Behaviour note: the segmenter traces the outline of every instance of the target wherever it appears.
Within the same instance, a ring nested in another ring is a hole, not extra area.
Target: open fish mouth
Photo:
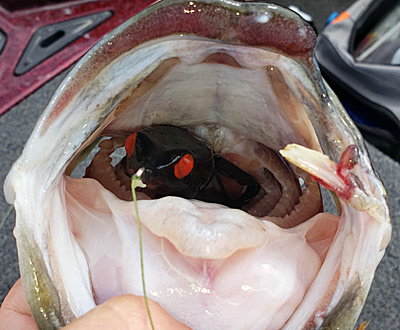
[[[309,329],[352,328],[363,306],[375,270],[390,239],[391,226],[384,188],[372,168],[361,136],[330,89],[324,85],[312,53],[315,42],[314,31],[295,14],[276,5],[227,1],[175,1],[159,2],[140,13],[103,38],[72,70],[53,96],[6,181],[5,190],[8,201],[14,203],[17,215],[16,232],[22,279],[32,311],[40,328],[59,328],[112,296],[128,293],[142,294],[137,226],[129,188],[109,159],[130,134],[151,126],[164,125],[180,127],[205,142],[213,152],[255,177],[264,194],[252,204],[233,209],[215,202],[171,196],[150,199],[144,192],[138,203],[143,227],[144,259],[149,295],[178,320],[195,329]],[[100,139],[99,149],[83,177],[71,177],[75,166]],[[323,204],[317,181],[337,197],[338,215],[322,212]]]

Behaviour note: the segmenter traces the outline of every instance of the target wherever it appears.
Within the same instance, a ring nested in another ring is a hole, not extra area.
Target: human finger
[[[4,300],[1,306],[0,311],[0,330],[7,330],[11,329],[16,330],[37,330],[36,324],[31,314],[29,306],[27,302],[24,289],[20,278],[14,285]]]

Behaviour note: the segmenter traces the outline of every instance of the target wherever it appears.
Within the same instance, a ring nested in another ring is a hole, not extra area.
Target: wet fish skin
[[[76,123],[76,113],[62,113],[63,106],[67,105],[78,91],[80,83],[76,81],[86,81],[80,78],[88,73],[89,79],[97,70],[94,65],[95,59],[99,59],[100,53],[113,48],[105,46],[112,36],[108,36],[82,61],[78,64],[62,87],[55,95],[47,111],[35,130],[35,133],[28,142],[25,152],[30,152],[30,162],[39,164],[46,163],[45,176],[41,178],[42,182],[55,184],[59,183],[58,176],[77,149],[89,143],[92,139],[91,134],[100,126],[107,115],[107,111],[121,98],[121,93],[104,102],[104,108],[95,115],[84,133],[81,133],[82,127],[88,123],[84,121]],[[24,222],[23,210],[17,217],[19,224],[17,231],[18,241],[21,259],[26,261],[22,263],[21,272],[23,276],[24,286],[32,288],[30,302],[38,324],[43,328],[59,328],[63,323],[59,309],[53,307],[58,305],[59,294],[54,292],[54,287],[48,271],[48,261],[38,254],[29,255],[26,251],[39,251],[46,247],[46,243],[39,247],[37,243],[20,243],[24,241],[29,242],[30,238],[23,228]],[[319,133],[319,138],[324,150],[335,160],[339,159],[345,147],[351,143],[358,146],[361,156],[360,165],[366,172],[365,176],[375,179],[378,189],[377,195],[385,196],[383,187],[375,177],[362,139],[357,130],[344,112],[340,113],[342,108],[331,92],[328,90],[330,97],[324,96],[331,100],[335,105],[330,112],[314,114],[312,121]],[[353,305],[355,310],[351,317],[342,314],[343,307],[334,308],[330,317],[327,317],[319,327],[329,329],[339,325],[346,328],[355,323],[354,319],[362,306],[364,299],[359,300],[348,298],[357,296],[366,297],[366,291],[360,292],[360,288],[354,284],[354,288],[345,293],[337,306],[345,306],[347,312]],[[79,138],[66,141],[63,136],[54,141],[54,146],[63,150],[62,155],[56,150],[51,150],[46,154],[40,153],[42,147],[37,142],[44,138],[51,136],[56,136],[60,128],[57,123],[61,116],[65,116],[66,124],[77,128],[71,134],[79,134]],[[40,276],[42,283],[39,295],[34,294],[36,271]],[[310,71],[317,77],[312,61],[308,62],[300,57],[300,61],[306,63]],[[99,62],[107,64],[115,55],[113,55]],[[19,169],[24,170],[24,160],[22,156]],[[40,241],[44,242],[48,233],[44,232]],[[19,176],[18,165],[14,169],[14,175]],[[325,91],[325,87],[321,84],[320,88],[321,96]],[[21,210],[26,206],[18,204],[17,209]],[[48,303],[42,305],[38,304],[39,299]],[[43,187],[51,192],[51,185]],[[11,192],[8,199],[13,200]],[[301,51],[297,51],[296,55],[301,54]],[[25,195],[29,199],[29,192]],[[387,215],[383,215],[383,222]],[[17,191],[19,187],[13,187]]]

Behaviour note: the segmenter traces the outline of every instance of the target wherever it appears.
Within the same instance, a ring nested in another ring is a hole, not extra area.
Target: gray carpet
[[[380,175],[387,190],[393,225],[393,234],[391,243],[388,248],[386,254],[377,270],[375,279],[365,306],[359,321],[370,320],[369,329],[400,329],[400,243],[399,239],[400,223],[400,165],[387,157],[374,148],[370,147],[371,157],[376,170]],[[1,156],[0,163],[0,185],[2,185],[11,165],[21,152],[25,142],[30,134],[39,115],[53,92],[65,74],[65,72],[56,78],[0,117]],[[19,276],[15,243],[12,233],[14,225],[14,214],[13,210],[0,232],[0,302],[4,299],[5,295]],[[316,28],[321,29],[325,20],[332,11],[345,9],[352,1],[346,0],[322,0],[306,1],[275,1],[284,5],[293,4],[313,15]],[[0,198],[0,214],[4,215],[9,207],[1,193]]]

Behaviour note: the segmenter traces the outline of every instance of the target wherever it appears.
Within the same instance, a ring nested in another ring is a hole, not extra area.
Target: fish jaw
[[[231,316],[237,314],[240,319],[244,301],[253,306],[260,306],[250,311],[249,319],[240,321],[240,328],[260,329],[281,327],[298,304],[320,264],[320,258],[304,241],[301,235],[291,234],[282,235],[284,231],[270,222],[260,223],[241,211],[227,209],[219,205],[187,200],[175,197],[168,197],[158,200],[148,200],[138,201],[143,231],[144,257],[148,294],[176,318],[195,328],[216,328],[236,327],[239,320]],[[69,179],[67,198],[73,203],[81,190],[79,186],[83,185],[90,190],[85,201],[73,204],[78,208],[91,209],[93,194],[97,195],[96,201],[107,206],[100,210],[96,209],[95,213],[83,223],[79,218],[72,219],[74,231],[80,244],[89,256],[88,265],[91,270],[93,290],[96,294],[96,300],[98,304],[118,293],[128,292],[142,295],[139,257],[137,249],[137,231],[132,202],[121,201],[104,189],[99,188],[99,183],[90,179],[86,184],[81,180]],[[99,246],[89,246],[92,239],[107,243],[119,253],[108,252]],[[98,221],[106,217],[103,212],[108,212],[108,206],[112,211],[114,223]],[[98,227],[106,224],[107,230],[97,230],[91,233],[81,226]],[[296,271],[306,259],[310,267],[300,271]],[[113,289],[104,290],[104,282],[113,284]],[[181,231],[178,235],[168,229]],[[290,248],[283,249],[290,241]],[[182,244],[184,239],[192,241]],[[74,207],[73,214],[79,214]],[[276,302],[275,296],[282,297]],[[120,239],[110,239],[113,235]],[[284,249],[286,253],[276,253]],[[129,271],[119,272],[121,268]],[[170,222],[179,222],[175,226]],[[244,268],[246,276],[242,277]],[[280,312],[283,306],[285,311]]]
[[[377,264],[382,256],[390,236],[390,227],[384,189],[372,170],[362,138],[333,94],[321,81],[312,54],[314,41],[312,29],[302,23],[298,17],[275,6],[230,2],[190,2],[198,6],[178,1],[160,3],[132,19],[107,36],[78,63],[56,92],[38,123],[21,156],[6,179],[5,190],[8,201],[14,202],[17,215],[16,232],[22,278],[35,319],[41,328],[57,328],[92,309],[96,303],[89,274],[92,270],[76,238],[76,232],[72,231],[65,205],[69,180],[63,175],[71,159],[106,130],[114,131],[121,127],[119,113],[130,114],[120,106],[129,94],[131,86],[145,79],[167,60],[179,57],[183,63],[167,62],[168,74],[181,73],[190,66],[201,65],[196,73],[210,71],[210,64],[204,64],[204,58],[215,53],[228,54],[241,67],[258,82],[267,77],[271,81],[270,90],[288,93],[288,99],[299,100],[307,104],[300,113],[306,113],[306,118],[298,115],[284,99],[270,96],[277,106],[253,111],[263,113],[282,106],[284,115],[277,112],[272,114],[287,123],[286,134],[274,140],[264,128],[258,125],[256,116],[253,122],[223,123],[260,142],[270,139],[274,150],[283,149],[288,143],[297,143],[324,152],[337,162],[350,144],[359,149],[359,159],[356,173],[365,185],[362,190],[374,197],[382,211],[379,217],[353,207],[347,197],[340,196],[342,209],[334,238],[325,258],[316,255],[306,247],[312,260],[325,259],[318,273],[307,275],[303,299],[291,305],[292,318],[286,317],[285,329],[295,329],[336,324],[351,326],[361,309]],[[215,26],[207,24],[183,26],[173,22],[169,28],[145,30],[145,39],[138,39],[134,32],[151,22],[162,22],[161,15],[179,10],[191,17],[209,9],[224,13],[212,20],[220,23]],[[313,230],[326,217],[320,216],[286,232],[281,230],[278,236],[291,235],[297,239],[312,234]],[[133,123],[128,129],[157,123],[154,118],[146,122],[146,107],[134,113],[145,121]],[[258,249],[265,245],[266,238],[263,243],[249,247],[244,244],[239,250],[226,250],[224,257],[231,257],[245,249]],[[256,38],[250,31],[255,22],[266,28],[262,39]],[[72,256],[66,263],[53,258],[65,250],[65,245]],[[210,255],[190,255],[189,249],[179,251],[183,257],[209,259]],[[233,81],[238,80],[231,69],[217,72]],[[180,124],[183,117],[167,118],[161,118],[169,124]],[[233,105],[237,99],[227,90],[224,96]],[[351,317],[343,317],[343,309],[351,310]],[[182,321],[177,312],[165,306],[168,311]],[[257,76],[258,67],[263,67],[264,77]],[[375,258],[366,260],[368,248]],[[285,321],[281,321],[270,326],[283,327]],[[232,20],[234,16],[244,17],[242,22]],[[74,279],[74,284],[66,286],[69,277]],[[117,73],[132,70],[121,78]],[[299,126],[309,127],[308,131],[300,131]],[[43,285],[37,285],[36,278],[41,278]],[[301,276],[292,278],[291,283],[295,283]],[[284,25],[290,38],[281,30]],[[269,231],[280,230],[269,225]],[[175,30],[179,26],[190,30]],[[141,67],[134,71],[140,59]],[[240,90],[242,86],[238,84],[234,90]],[[229,118],[222,112],[220,118]],[[171,37],[178,32],[179,38]],[[153,35],[152,30],[162,34]],[[296,85],[300,79],[303,85]],[[239,110],[231,116],[238,116]],[[302,108],[296,103],[297,110]]]
[[[363,306],[373,279],[374,271],[384,255],[384,250],[390,241],[391,231],[390,215],[381,200],[385,198],[385,193],[381,194],[381,189],[378,194],[376,190],[379,186],[370,178],[368,169],[361,166],[357,146],[351,145],[346,148],[337,164],[322,153],[297,145],[288,145],[285,149],[280,151],[283,157],[312,175],[314,179],[338,197],[341,213],[339,222],[342,227],[340,234],[331,247],[332,251],[341,251],[342,255],[351,254],[351,258],[343,258],[335,274],[337,283],[336,287],[329,305],[326,310],[315,309],[314,318],[308,320],[307,326],[325,329],[348,328],[354,326]],[[299,309],[284,329],[294,329],[305,311]],[[334,249],[334,244],[340,245],[339,249]],[[317,285],[318,281],[314,281],[313,285]],[[324,262],[329,263],[329,259]]]

